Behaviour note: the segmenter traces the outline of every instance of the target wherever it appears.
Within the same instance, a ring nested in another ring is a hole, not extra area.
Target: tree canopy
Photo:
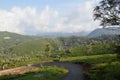
[[[109,26],[116,25],[120,25],[120,0],[103,0],[101,1],[100,1],[98,5],[94,8],[94,13],[93,17],[94,15],[94,20],[100,20],[101,23],[99,24],[104,27]]]

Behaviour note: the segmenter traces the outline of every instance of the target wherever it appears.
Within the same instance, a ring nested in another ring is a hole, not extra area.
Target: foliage
[[[51,47],[50,49],[50,44],[47,44],[45,50],[46,56],[49,57],[50,57]]]
[[[96,42],[98,43],[91,42],[91,45],[83,45],[82,47],[82,45],[78,47],[72,48],[71,51],[71,56],[84,56],[89,55],[87,56],[92,55],[106,54],[114,53],[115,48],[114,48],[113,44],[115,43],[106,43]]]
[[[120,25],[120,14],[119,16],[120,10],[120,1],[118,0],[104,0],[100,1],[99,5],[95,7],[94,12],[94,19],[96,20],[100,20],[101,22],[100,26],[101,25],[104,26],[104,27],[108,25]]]
[[[120,80],[120,76],[119,78],[120,74],[119,72],[120,72],[119,66],[120,68],[120,62],[113,62],[110,64],[98,64],[92,68],[91,68],[89,72],[87,72],[87,74],[90,80]]]

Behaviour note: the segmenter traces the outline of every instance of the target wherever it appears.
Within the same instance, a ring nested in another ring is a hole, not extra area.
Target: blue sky
[[[79,32],[84,31],[89,32],[99,27],[98,22],[94,22],[92,17],[92,13],[94,8],[99,1],[100,0],[0,0],[0,30],[3,31],[16,32],[16,33],[32,35],[37,34],[43,32]]]
[[[39,8],[43,8],[47,5],[53,7],[54,8],[61,7],[66,5],[66,8],[67,7],[69,7],[67,5],[69,4],[71,4],[82,3],[86,1],[84,0],[0,0],[0,8],[3,9],[7,9],[8,10],[14,6],[20,6],[21,8],[25,8],[27,6],[35,7]],[[74,7],[73,6],[69,6],[70,7]]]

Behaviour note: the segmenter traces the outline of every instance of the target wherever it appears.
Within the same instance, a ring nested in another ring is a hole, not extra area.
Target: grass
[[[47,79],[52,80],[59,80],[65,76],[67,75],[68,71],[68,70],[63,67],[50,66],[48,67],[42,67],[36,71],[37,70],[33,71],[35,70],[29,72],[25,74],[19,75],[21,74],[15,75],[8,75],[0,77],[0,80],[49,80]],[[38,75],[43,75],[40,77],[36,75]]]
[[[120,76],[119,78],[120,74],[120,62],[116,62],[118,61],[114,62],[113,62],[109,64],[104,64],[106,63],[102,64],[98,64],[95,66],[89,69],[91,70],[88,72],[86,72],[84,73],[85,77],[86,77],[90,80],[120,80]]]
[[[62,61],[69,61],[75,63],[85,63],[94,64],[103,63],[107,63],[115,61],[117,61],[117,55],[115,54],[105,54],[101,55],[97,55],[89,56],[85,56],[71,57],[66,57],[62,58]]]

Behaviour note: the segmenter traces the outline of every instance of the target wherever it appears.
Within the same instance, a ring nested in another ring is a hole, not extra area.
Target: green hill
[[[51,48],[51,52],[52,51],[58,50],[60,46],[62,46],[59,40],[57,39],[36,39],[38,40],[33,40],[27,41],[15,46],[11,47],[13,49],[13,53],[27,54],[30,54],[28,55],[35,53],[33,54],[42,53],[46,50],[45,49],[47,44],[49,44]]]
[[[5,32],[0,32],[0,49],[3,48],[10,47],[8,46],[14,45],[18,45],[18,44],[29,40],[33,38],[32,37],[18,34],[4,31]]]

